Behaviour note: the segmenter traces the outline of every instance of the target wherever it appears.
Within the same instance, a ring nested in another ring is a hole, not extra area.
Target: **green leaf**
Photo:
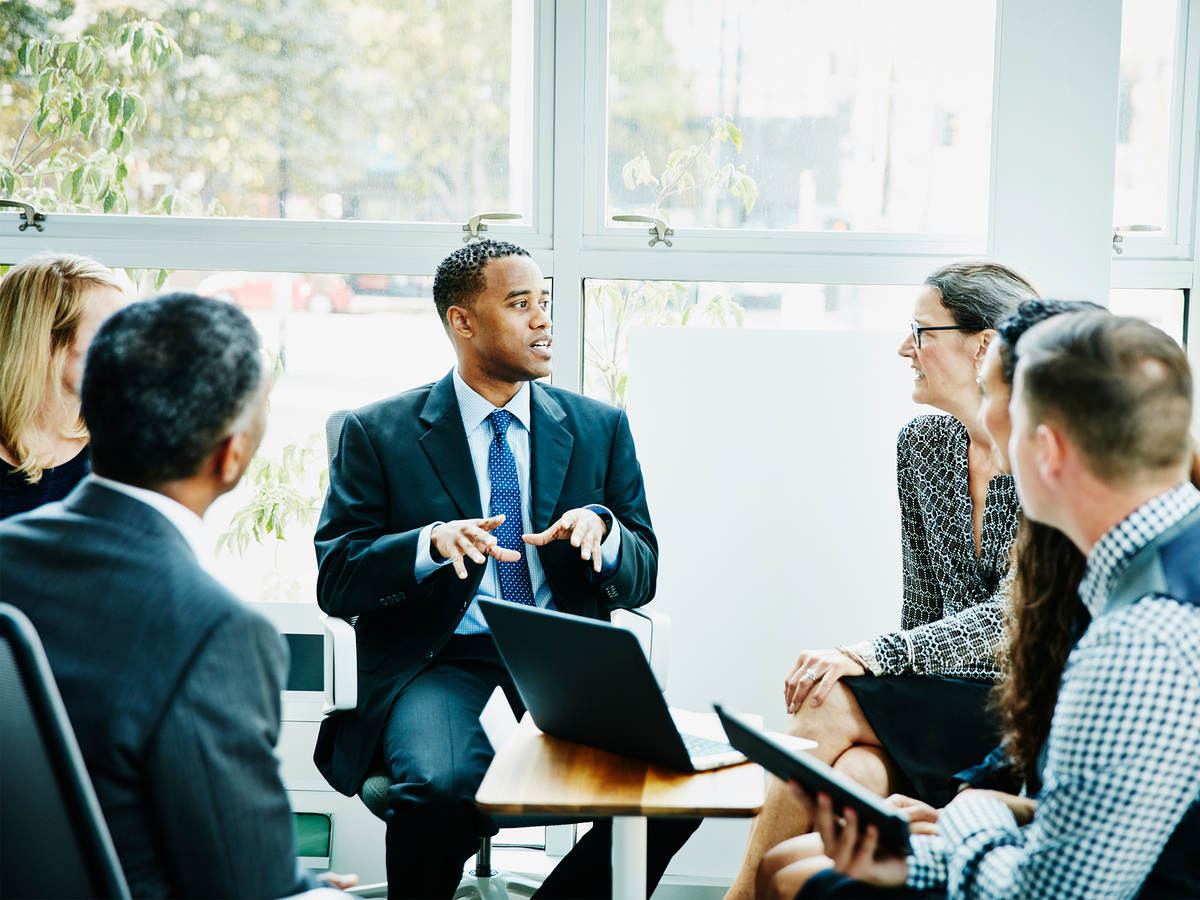
[[[115,172],[115,177],[118,182],[123,182],[128,175],[128,168],[125,162],[123,160],[118,163]]]
[[[131,49],[133,54],[137,54],[145,43],[146,39],[146,34],[142,27],[138,27],[133,33]]]
[[[175,198],[174,193],[169,193],[164,195],[160,202],[164,211],[167,215],[171,215],[174,206]]]
[[[44,95],[48,92],[54,73],[52,69],[46,69],[41,75],[39,79],[39,90],[42,95]]]
[[[121,95],[119,91],[114,89],[108,93],[107,100],[108,118],[109,124],[115,124],[118,115],[121,107]]]
[[[137,103],[136,98],[128,94],[123,97],[122,112],[122,118],[127,124],[135,116],[137,109]]]
[[[79,130],[85,138],[90,139],[95,124],[96,116],[94,112],[87,112],[81,119],[79,125]]]
[[[63,64],[65,68],[72,70],[77,70],[79,59],[79,48],[78,43],[72,42],[66,45],[67,49],[63,57]]]
[[[83,111],[83,104],[82,99],[78,96],[76,96],[72,99],[70,111],[70,120],[72,125],[76,125]]]
[[[121,128],[117,128],[114,132],[109,145],[109,151],[115,151],[121,147],[125,139],[125,131]]]
[[[160,290],[168,279],[170,272],[168,269],[159,269],[155,277],[155,290]]]
[[[109,213],[115,205],[117,200],[117,196],[110,188],[103,193],[103,213]]]
[[[71,176],[71,198],[76,202],[80,202],[82,195],[82,186],[84,177],[86,173],[84,167],[80,166],[75,169]]]
[[[740,155],[742,151],[743,140],[741,131],[731,120],[727,126],[727,131],[730,137],[731,141],[737,152]]]
[[[21,67],[28,67],[29,52],[31,41],[30,39],[26,39],[21,45],[18,51],[18,62]]]

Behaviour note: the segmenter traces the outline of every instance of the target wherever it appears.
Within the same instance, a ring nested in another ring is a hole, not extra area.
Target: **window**
[[[268,352],[277,360],[277,379],[271,393],[268,426],[258,455],[238,487],[215,502],[203,522],[218,574],[239,596],[246,599],[311,600],[315,595],[316,567],[312,544],[313,529],[323,500],[327,462],[324,422],[337,409],[355,408],[442,377],[453,365],[453,351],[438,319],[431,297],[432,278],[425,276],[328,275],[291,273],[177,271],[171,274],[163,289],[191,290],[237,303],[253,321]],[[280,523],[277,531],[268,526],[273,521]]]
[[[1179,0],[1127,0],[1123,5],[1118,112],[1114,222],[1119,230],[1145,234],[1158,233],[1173,236],[1173,173],[1179,170],[1172,152],[1173,135],[1177,134],[1176,73],[1178,69]]]
[[[628,386],[628,347],[631,328],[668,326],[816,330],[862,330],[894,333],[897,349],[906,335],[916,290],[913,286],[787,284],[771,283],[733,283],[589,279],[586,284],[584,391],[588,396],[623,407]]]
[[[983,234],[987,217],[995,7],[991,2],[856,0],[839,4],[808,0],[611,0],[609,7],[607,189],[607,214],[665,214],[674,227]]]
[[[0,156],[26,175],[38,171],[58,193],[74,194],[73,211],[183,214],[271,219],[455,222],[492,209],[519,213],[528,225],[533,212],[534,0],[442,0],[426,3],[372,2],[333,4],[318,0],[255,0],[249,3],[165,4],[136,0],[119,8],[93,1],[77,3],[76,16],[35,29],[31,18],[18,24],[35,36],[62,41],[51,65],[48,52],[0,88]],[[124,189],[115,198],[77,183],[76,171],[112,174],[122,166]],[[51,98],[60,87],[71,93],[38,125],[39,73],[44,70]],[[121,34],[120,25],[146,17],[163,29],[107,49]],[[74,84],[89,91],[108,84],[98,109],[71,100]],[[102,142],[67,139],[57,129],[67,118]],[[115,124],[108,119],[109,102],[115,103]]]
[[[1154,289],[1116,289],[1111,292],[1109,307],[1112,312],[1121,315],[1140,317],[1159,327],[1182,345],[1186,342],[1185,326],[1186,318],[1186,292],[1182,290]]]

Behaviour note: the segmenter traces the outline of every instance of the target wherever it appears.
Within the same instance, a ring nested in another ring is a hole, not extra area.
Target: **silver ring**
[[[820,680],[820,676],[813,669],[809,669],[804,673],[804,677],[810,680],[814,683],[816,683]]]

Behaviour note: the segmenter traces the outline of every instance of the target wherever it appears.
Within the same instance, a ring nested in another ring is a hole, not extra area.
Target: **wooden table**
[[[646,879],[646,818],[654,816],[699,817],[752,817],[760,811],[764,794],[764,776],[761,767],[748,763],[703,773],[684,774],[636,759],[543,735],[526,715],[513,735],[496,754],[475,797],[480,810],[494,814],[556,816],[588,818],[613,816],[613,897],[617,900],[644,900]]]

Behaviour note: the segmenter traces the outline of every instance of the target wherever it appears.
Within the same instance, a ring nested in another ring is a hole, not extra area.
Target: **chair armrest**
[[[636,609],[614,609],[610,616],[610,622],[633,633],[638,640],[649,662],[660,690],[666,691],[669,672],[670,616],[656,610],[640,607]]]
[[[326,637],[324,645],[324,702],[322,710],[323,715],[329,715],[336,712],[354,709],[357,705],[357,680],[356,637],[354,629],[345,619],[322,615],[322,620]]]

